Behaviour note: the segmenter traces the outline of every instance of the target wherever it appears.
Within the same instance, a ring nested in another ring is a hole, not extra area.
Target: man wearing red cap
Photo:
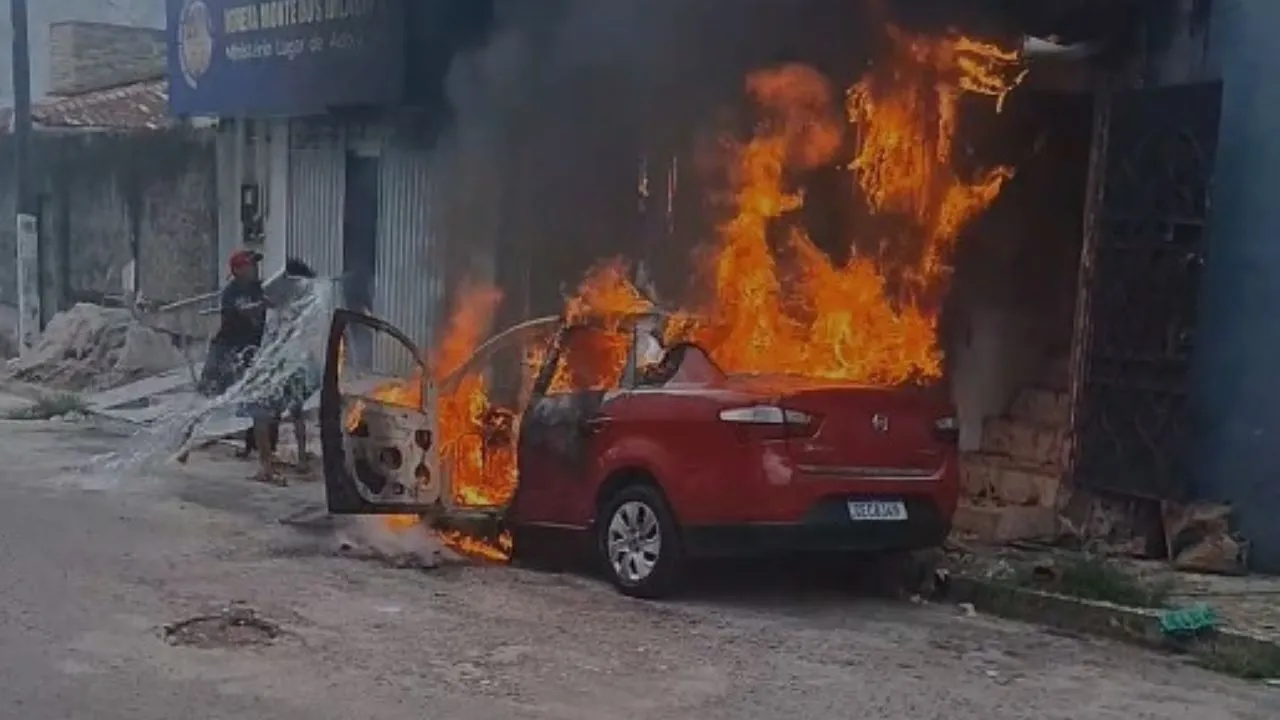
[[[261,344],[266,321],[267,302],[259,274],[258,264],[262,259],[262,254],[248,250],[238,250],[230,256],[229,264],[232,280],[224,289],[221,296],[221,326],[215,340],[239,348],[255,348]]]
[[[249,250],[238,250],[231,255],[228,262],[231,280],[221,293],[220,302],[221,320],[219,328],[211,342],[209,353],[198,387],[199,392],[208,397],[216,397],[224,393],[241,378],[253,359],[262,342],[265,329],[268,304],[259,275],[258,264],[263,259],[260,253]],[[246,434],[243,456],[249,456],[257,444],[254,430],[250,429]]]

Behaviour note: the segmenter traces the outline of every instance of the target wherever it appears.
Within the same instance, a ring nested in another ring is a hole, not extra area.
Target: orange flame
[[[913,281],[907,293],[890,293],[885,268],[873,258],[859,256],[853,245],[850,260],[839,265],[814,245],[804,228],[786,220],[803,205],[803,192],[788,184],[788,173],[829,163],[844,142],[844,126],[835,117],[833,94],[826,79],[811,69],[796,65],[751,75],[747,88],[766,115],[754,138],[740,148],[733,178],[735,214],[720,230],[721,243],[712,258],[713,302],[703,311],[712,323],[693,332],[721,365],[732,372],[786,373],[886,385],[934,379],[941,375],[941,353],[936,341],[937,305],[921,306],[913,297],[935,298],[945,287],[949,252],[964,225],[992,203],[1013,169],[996,167],[967,182],[951,168],[958,100],[963,92],[993,95],[999,100],[1024,77],[1015,54],[957,35],[934,41],[889,29],[897,54],[848,91],[844,111],[858,135],[852,169],[871,212],[906,216],[909,237],[924,249],[900,273]],[[769,234],[773,229],[786,229],[784,255],[774,251]]]
[[[460,504],[476,506],[496,506],[506,504],[514,490],[515,466],[514,446],[508,443],[493,443],[493,418],[488,397],[488,382],[483,374],[465,375],[450,392],[441,392],[438,398],[438,417],[442,463],[450,470],[455,498]],[[439,351],[430,365],[437,382],[454,373],[471,355],[490,332],[494,315],[502,296],[500,291],[491,287],[464,285],[459,291],[455,314],[451,318]]]
[[[729,373],[784,373],[883,385],[930,381],[940,377],[942,356],[936,339],[937,299],[948,283],[948,257],[962,228],[992,203],[1014,170],[999,166],[965,179],[952,166],[959,98],[966,93],[994,96],[996,109],[1025,74],[1015,53],[955,34],[932,40],[889,28],[895,51],[889,62],[878,65],[848,91],[841,109],[829,81],[814,69],[798,64],[751,74],[746,88],[763,116],[751,140],[730,144],[734,159],[729,172],[732,216],[718,228],[718,240],[703,270],[710,300],[694,313],[684,313],[675,333],[703,344]],[[442,455],[451,472],[457,501],[466,505],[500,505],[510,500],[516,482],[514,418],[495,415],[484,376],[475,373],[438,399]],[[804,205],[803,189],[794,185],[796,174],[836,162],[848,144],[850,125],[856,132],[851,169],[870,212],[904,218],[907,228],[897,242],[920,250],[898,259],[900,268],[852,251],[850,260],[838,264],[814,244],[794,213]],[[651,309],[651,302],[630,281],[626,263],[612,260],[593,269],[564,307],[570,321],[589,315],[608,319]],[[625,362],[627,342],[613,327],[568,344],[569,360],[553,380],[552,389],[605,386],[615,381]],[[452,321],[431,367],[441,378],[471,353],[486,334],[501,293],[491,288],[468,288],[459,296]],[[891,289],[890,269],[908,281],[905,287]],[[498,558],[510,549],[484,546]],[[535,368],[539,350],[529,348]]]
[[[478,538],[470,537],[454,530],[440,532],[440,536],[443,542],[454,551],[464,556],[492,562],[504,562],[509,558],[512,548],[511,538],[509,534],[502,534],[494,544]]]
[[[851,167],[872,211],[908,214],[924,234],[924,249],[916,274],[917,281],[926,284],[937,279],[953,244],[964,225],[992,203],[1014,171],[1006,166],[990,169],[971,182],[960,179],[951,167],[959,98],[964,92],[994,96],[998,112],[1006,96],[1026,75],[1016,53],[961,36],[932,40],[911,36],[891,27],[889,31],[897,55],[884,72],[869,74],[848,91],[846,107],[848,118],[859,130],[862,139]]]

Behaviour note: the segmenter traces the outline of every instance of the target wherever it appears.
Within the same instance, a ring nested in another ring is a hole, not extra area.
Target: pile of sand
[[[136,323],[127,309],[104,307],[88,303],[81,303],[54,316],[29,354],[13,363],[14,376],[24,381],[49,385],[71,390],[98,389],[113,386],[149,375],[161,373],[180,366],[185,360],[168,336]]]

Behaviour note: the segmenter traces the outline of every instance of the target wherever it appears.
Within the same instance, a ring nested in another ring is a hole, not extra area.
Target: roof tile
[[[168,113],[167,79],[154,79],[111,88],[64,96],[53,96],[35,104],[32,109],[33,122],[44,127],[77,128],[158,129],[169,125],[173,122]],[[0,119],[5,126],[11,126],[12,110],[6,109]]]

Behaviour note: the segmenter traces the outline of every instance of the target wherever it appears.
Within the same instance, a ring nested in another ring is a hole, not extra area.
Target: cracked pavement
[[[714,583],[679,601],[653,605],[625,599],[592,578],[455,563],[427,572],[334,556],[334,537],[303,533],[275,522],[321,496],[317,484],[279,490],[249,483],[250,466],[218,453],[195,454],[190,467],[104,478],[84,475],[76,468],[123,444],[120,436],[82,424],[0,421],[0,718],[196,719],[241,716],[287,719],[440,717],[461,720],[660,718],[751,719],[814,717],[1088,720],[1257,720],[1280,717],[1280,690],[1200,671],[1180,660],[1106,642],[1054,635],[1034,627],[960,613],[948,606],[913,606],[769,580]],[[163,625],[223,608],[237,600],[255,609],[284,632],[273,644],[207,649],[169,645],[162,638]]]

